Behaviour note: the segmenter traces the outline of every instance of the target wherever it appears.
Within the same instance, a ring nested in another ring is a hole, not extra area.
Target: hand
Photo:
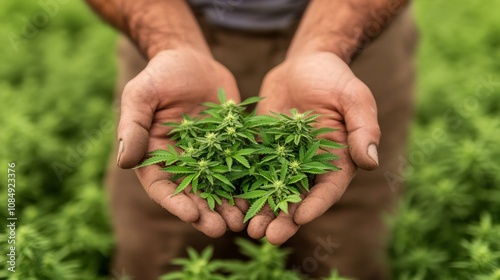
[[[161,124],[167,122],[181,122],[183,114],[194,115],[201,111],[200,102],[218,102],[217,95],[218,88],[223,87],[229,99],[239,102],[240,98],[234,78],[230,72],[210,56],[190,49],[177,49],[173,50],[162,51],[153,57],[144,70],[128,83],[124,89],[121,102],[121,113],[118,131],[118,135],[120,142],[118,154],[117,165],[122,168],[133,168],[144,159],[147,152],[159,149],[166,149],[168,143],[173,144],[166,135],[172,129]],[[187,191],[171,196],[177,186],[171,179],[171,175],[159,169],[159,165],[136,169],[136,174],[151,199],[185,222],[191,222],[194,227],[211,237],[218,237],[224,234],[227,227],[234,231],[240,231],[244,228],[243,215],[237,207],[229,205],[227,201],[222,205],[216,207],[216,213],[210,210],[206,201]]]
[[[261,238],[265,235],[272,244],[282,244],[297,232],[298,228],[320,216],[339,200],[354,176],[358,167],[368,170],[372,170],[378,166],[377,147],[379,143],[380,132],[377,120],[377,114],[375,101],[368,87],[355,77],[347,64],[333,53],[325,52],[316,52],[288,59],[268,73],[263,83],[260,95],[266,98],[257,105],[257,114],[267,114],[271,112],[289,113],[291,108],[297,108],[300,112],[311,110],[324,116],[318,119],[317,127],[329,127],[338,129],[338,131],[323,135],[326,138],[342,144],[347,144],[349,148],[333,151],[342,158],[334,163],[343,170],[317,176],[310,192],[305,194],[301,203],[290,205],[288,214],[281,212],[276,218],[267,204],[261,212],[250,221],[248,228],[249,235],[254,238]]]

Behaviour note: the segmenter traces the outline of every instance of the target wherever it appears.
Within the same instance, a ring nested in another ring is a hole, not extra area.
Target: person
[[[219,0],[215,1],[149,0],[86,0],[96,12],[125,35],[118,43],[119,76],[117,83],[117,96],[121,101],[116,158],[108,173],[111,212],[117,244],[113,269],[141,279],[156,279],[161,275],[176,268],[169,263],[172,258],[185,256],[185,248],[190,246],[200,250],[210,244],[215,246],[215,258],[240,258],[233,242],[235,235],[256,239],[266,237],[269,242],[294,248],[288,265],[309,277],[324,277],[335,267],[342,275],[358,279],[387,279],[389,274],[385,259],[388,235],[383,215],[392,212],[401,192],[400,180],[392,180],[386,176],[390,172],[398,173],[402,167],[401,157],[404,153],[409,123],[411,119],[414,72],[413,59],[417,32],[406,0],[272,0]],[[179,121],[183,114],[193,115],[201,110],[200,102],[217,102],[217,89],[224,88],[229,99],[238,101],[257,94],[265,98],[256,107],[258,115],[272,111],[288,113],[292,107],[302,111],[312,110],[327,117],[321,118],[319,125],[339,129],[325,137],[349,146],[337,152],[342,158],[334,163],[343,170],[317,176],[314,185],[301,203],[290,205],[289,214],[280,213],[277,217],[266,207],[245,225],[243,221],[245,206],[224,204],[210,212],[206,202],[195,195],[187,192],[171,196],[176,187],[170,175],[153,166],[128,171],[144,159],[148,151],[164,148],[171,142],[166,135],[168,128],[161,123]]]

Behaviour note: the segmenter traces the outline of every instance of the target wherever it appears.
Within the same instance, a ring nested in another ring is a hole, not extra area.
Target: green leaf
[[[229,170],[227,166],[220,165],[220,166],[213,167],[211,170],[216,173],[224,173],[229,172]]]
[[[304,161],[308,161],[312,159],[315,154],[318,150],[320,145],[320,141],[316,141],[314,142],[313,142],[307,151],[304,156]]]
[[[273,182],[273,180],[272,175],[268,172],[267,172],[264,170],[259,170],[259,174],[263,177],[269,182]]]
[[[197,174],[191,174],[187,176],[186,176],[179,185],[176,189],[174,193],[174,195],[179,193],[183,191],[190,183],[196,175]]]
[[[303,178],[300,182],[303,188],[307,190],[309,193],[309,178],[305,177],[307,178]]]
[[[275,117],[267,115],[259,115],[253,117],[248,121],[249,127],[264,126],[272,125],[276,124],[278,120]]]
[[[348,146],[342,145],[341,144],[325,139],[320,139],[320,146],[323,148],[338,149],[342,148],[346,148]]]
[[[273,196],[269,196],[267,201],[269,205],[272,210],[272,211],[276,213],[277,211],[277,206],[272,197]]]
[[[195,177],[192,181],[191,183],[193,192],[196,193],[198,190],[198,186],[199,178],[197,177]]]
[[[171,166],[161,169],[163,170],[170,173],[175,174],[186,174],[195,173],[196,171],[191,168],[186,167],[182,166]]]
[[[220,108],[220,105],[212,102],[203,102],[205,103],[201,103],[201,105],[206,107],[213,108]]]
[[[215,173],[211,175],[214,175],[212,176],[218,179],[220,181],[230,186],[234,187],[233,185],[227,178],[220,174],[216,173]]]
[[[215,201],[212,195],[210,195],[206,198],[209,208],[213,211],[215,207]]]
[[[225,159],[228,169],[229,172],[231,172],[232,165],[233,163],[233,159],[230,157],[226,157]]]
[[[291,196],[287,196],[285,200],[286,201],[290,203],[298,203],[302,201],[301,197],[298,195],[289,195]]]
[[[327,127],[321,127],[323,128],[316,129],[310,132],[312,133],[310,133],[313,137],[317,137],[319,135],[334,132],[338,130],[336,129],[335,129]]]
[[[240,156],[249,155],[254,153],[258,150],[254,149],[242,149],[237,151],[233,154],[236,156]]]
[[[219,101],[221,104],[226,103],[226,96],[225,91],[221,86],[218,90],[218,97]]]
[[[329,162],[340,158],[340,157],[332,153],[324,152],[325,153],[321,153],[314,156],[312,160],[314,161],[325,162]]]
[[[235,196],[235,197],[245,199],[256,199],[261,197],[265,195],[269,191],[259,190],[256,190],[248,192]]]
[[[259,97],[251,97],[245,100],[238,104],[241,106],[246,106],[251,104],[256,103],[265,98]]]
[[[242,156],[233,156],[233,158],[247,168],[250,168],[250,165],[248,161]]]
[[[287,178],[286,177],[288,169],[288,164],[286,161],[282,166],[280,172],[280,180],[283,181]]]
[[[258,199],[251,205],[246,214],[244,219],[244,223],[245,223],[250,219],[254,217],[262,208],[265,204],[268,198],[269,197],[265,196]]]
[[[282,201],[277,204],[277,208],[281,210],[285,213],[288,214],[288,202],[286,201]]]
[[[223,190],[218,189],[217,188],[214,192],[219,196],[226,199],[233,205],[234,205],[234,201],[233,196],[229,193]]]
[[[287,182],[289,183],[287,184],[293,184],[300,181],[305,178],[306,178],[308,177],[304,174],[300,174],[293,176],[289,178]]]
[[[135,169],[152,165],[163,162],[165,162],[169,159],[164,156],[155,156],[150,158],[149,158],[145,160],[138,166],[133,169]]]

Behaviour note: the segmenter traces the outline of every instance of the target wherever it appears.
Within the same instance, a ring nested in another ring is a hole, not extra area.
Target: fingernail
[[[371,144],[368,146],[368,150],[367,153],[370,158],[377,164],[378,167],[379,163],[378,154],[377,148],[375,144]]]
[[[118,150],[117,160],[116,164],[119,166],[121,156],[123,152],[123,140],[121,139],[120,138]]]

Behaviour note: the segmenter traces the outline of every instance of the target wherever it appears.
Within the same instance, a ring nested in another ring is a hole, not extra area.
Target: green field
[[[1,220],[6,221],[8,163],[15,163],[16,185],[16,273],[7,272],[8,231],[1,230],[0,279],[109,279],[113,272],[108,270],[113,245],[103,183],[103,178],[114,133],[109,124],[114,121],[113,91],[115,76],[115,32],[99,20],[81,1],[23,1],[5,0],[0,3],[0,33],[4,41],[0,46],[0,170],[2,202]],[[500,66],[500,1],[483,2],[468,0],[457,1],[415,1],[415,10],[421,33],[421,43],[418,59],[418,80],[417,117],[413,126],[408,163],[408,172],[398,178],[407,182],[406,194],[397,219],[390,222],[394,227],[391,249],[391,264],[395,279],[500,279]]]

